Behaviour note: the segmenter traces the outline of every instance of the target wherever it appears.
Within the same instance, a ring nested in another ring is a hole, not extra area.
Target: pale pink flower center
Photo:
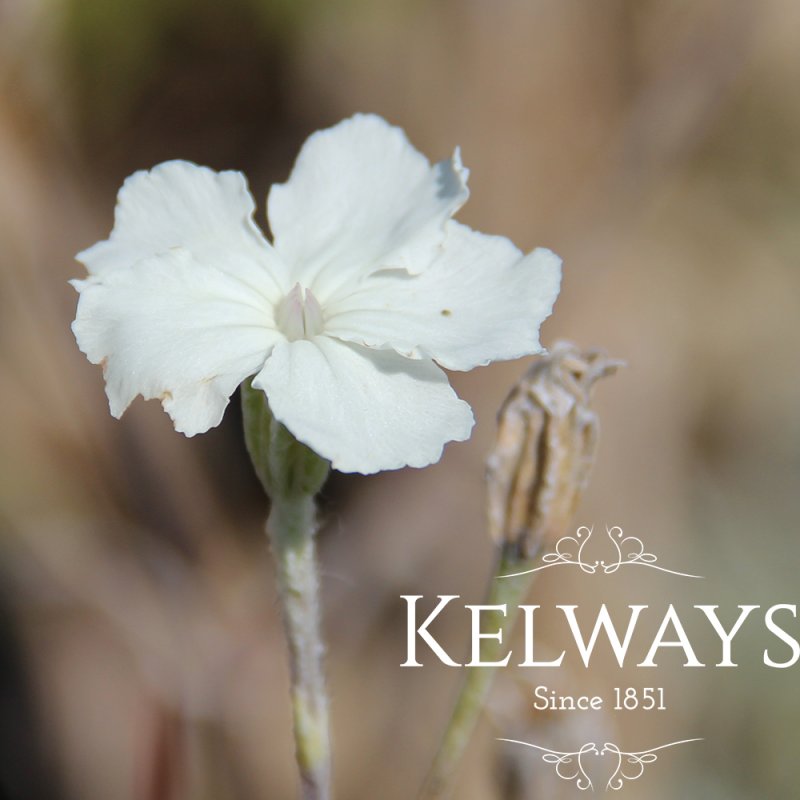
[[[324,325],[323,313],[319,303],[311,291],[297,283],[294,287],[277,305],[275,311],[275,321],[280,331],[291,341],[302,339],[310,339],[322,333]]]

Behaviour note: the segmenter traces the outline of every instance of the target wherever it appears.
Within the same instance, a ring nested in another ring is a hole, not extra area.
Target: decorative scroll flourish
[[[521,745],[541,751],[541,758],[546,763],[554,765],[556,773],[561,780],[575,781],[576,787],[581,791],[594,791],[594,786],[584,767],[583,761],[584,757],[591,754],[600,755],[595,743],[591,742],[584,744],[579,750],[571,752],[556,751],[533,744],[513,739],[498,738],[498,741]]]
[[[563,780],[575,783],[578,790],[595,793],[595,787],[586,770],[584,760],[589,754],[602,758],[609,754],[613,760],[613,771],[605,786],[605,791],[620,791],[627,782],[639,779],[645,771],[645,766],[654,763],[658,758],[657,752],[675,746],[704,740],[697,738],[676,741],[647,750],[635,752],[622,751],[615,743],[605,742],[600,750],[595,742],[587,742],[578,751],[566,752],[558,751],[514,739],[499,738],[498,741],[525,746],[540,751],[543,762],[554,765],[556,774]]]
[[[580,526],[574,535],[567,535],[557,541],[554,550],[543,555],[541,565],[524,571],[498,576],[500,578],[516,577],[537,572],[561,565],[578,566],[584,573],[593,574],[600,572],[613,575],[620,567],[637,565],[647,567],[677,576],[698,579],[702,576],[675,571],[656,564],[658,558],[654,554],[646,551],[643,541],[638,537],[631,535],[626,536],[620,526],[606,527],[606,533],[612,546],[612,558],[608,560],[585,560],[584,551],[593,534],[593,527]]]

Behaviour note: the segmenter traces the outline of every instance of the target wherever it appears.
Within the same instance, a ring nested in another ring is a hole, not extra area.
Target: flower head
[[[421,467],[439,460],[445,442],[466,440],[474,423],[469,406],[455,395],[442,369],[463,370],[540,351],[538,328],[551,311],[560,284],[560,258],[542,248],[524,256],[508,239],[480,234],[450,219],[468,198],[467,174],[458,154],[433,166],[412,147],[401,130],[372,115],[358,115],[308,138],[286,183],[272,186],[267,209],[274,242],[270,244],[253,221],[255,205],[241,173],[215,171],[183,161],[172,161],[128,177],[120,191],[111,236],[77,255],[90,274],[72,283],[81,294],[73,329],[80,348],[92,362],[103,365],[111,413],[118,418],[137,395],[160,399],[178,431],[193,436],[219,424],[232,392],[248,376],[266,393],[272,414],[298,438],[342,471],[368,473],[407,466]]]

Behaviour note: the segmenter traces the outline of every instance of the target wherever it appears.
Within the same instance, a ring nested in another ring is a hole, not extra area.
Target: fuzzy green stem
[[[315,498],[329,472],[329,464],[299,442],[271,415],[263,392],[255,389],[248,382],[241,386],[246,444],[256,471],[271,501],[271,509],[267,523],[267,531],[276,563],[278,588],[289,651],[292,708],[297,761],[301,782],[303,800],[329,800],[331,793],[330,743],[327,694],[322,663],[324,652],[320,621],[319,581],[315,547],[316,521]]]
[[[420,795],[420,800],[445,800],[452,796],[454,776],[462,760],[494,680],[495,669],[491,667],[466,668],[462,686],[436,756]],[[506,605],[508,611],[504,616],[499,610],[482,613],[486,631],[502,630],[502,639],[482,639],[480,648],[481,662],[500,661],[507,651],[508,641],[515,623],[519,604],[526,596],[532,584],[535,573],[507,578],[497,577],[531,569],[536,564],[536,558],[524,558],[515,546],[509,544],[499,548],[495,567],[487,592],[485,605]]]
[[[320,633],[319,583],[314,540],[316,510],[313,497],[301,496],[273,502],[267,528],[277,566],[278,590],[283,607],[283,617],[289,648],[291,676],[291,695],[297,760],[305,800],[327,800],[330,796],[330,746],[328,724],[328,702],[322,665],[324,649]]]

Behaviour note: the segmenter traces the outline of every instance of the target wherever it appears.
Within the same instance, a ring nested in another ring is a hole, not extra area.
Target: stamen
[[[324,318],[322,308],[317,300],[309,289],[304,289],[298,282],[293,288],[278,304],[275,311],[275,319],[278,327],[290,341],[312,338],[322,332],[324,325]]]

